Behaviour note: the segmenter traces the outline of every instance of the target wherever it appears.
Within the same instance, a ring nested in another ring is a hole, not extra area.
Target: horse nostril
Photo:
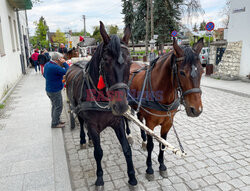
[[[196,115],[196,111],[192,106],[191,109],[192,114]]]

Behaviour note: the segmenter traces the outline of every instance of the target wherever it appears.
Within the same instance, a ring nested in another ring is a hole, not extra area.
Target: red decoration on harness
[[[97,88],[100,90],[106,87],[104,81],[103,77],[102,76],[101,74],[99,77],[99,79],[98,83]]]

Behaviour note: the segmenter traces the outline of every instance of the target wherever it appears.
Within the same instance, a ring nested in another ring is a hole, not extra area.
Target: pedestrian
[[[41,72],[43,76],[44,66],[48,61],[49,63],[50,58],[46,55],[46,49],[42,50],[41,51],[41,52],[39,56],[38,57],[38,63],[41,68]]]
[[[149,54],[149,62],[152,62],[156,57],[156,55],[154,51],[154,48],[152,48],[150,53]]]
[[[36,73],[37,71],[37,66],[40,72],[40,66],[38,62],[39,50],[40,49],[35,49],[33,55],[32,53],[31,58],[33,61],[33,62],[35,69]]]
[[[48,96],[51,101],[52,107],[51,114],[52,120],[51,127],[54,128],[60,128],[64,127],[64,122],[60,121],[60,116],[62,112],[63,106],[62,96],[61,91],[63,88],[63,77],[66,73],[69,67],[68,65],[63,58],[63,55],[57,52],[53,52],[51,57],[51,61],[48,62],[44,67],[44,76],[46,80],[46,91]]]
[[[66,54],[67,53],[67,49],[62,42],[60,45],[60,49],[59,47],[58,52],[62,54]]]

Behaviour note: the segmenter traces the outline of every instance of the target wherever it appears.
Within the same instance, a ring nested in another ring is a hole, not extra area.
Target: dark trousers
[[[35,72],[36,71],[37,73],[37,66],[40,72],[40,66],[38,62],[39,61],[34,61]]]
[[[62,96],[61,91],[57,91],[59,92],[47,92],[47,94],[51,101],[52,107],[51,114],[52,120],[51,127],[53,127],[57,126],[60,122],[60,116],[62,112],[63,106]]]

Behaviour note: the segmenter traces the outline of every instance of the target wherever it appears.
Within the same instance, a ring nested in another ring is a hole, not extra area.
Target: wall
[[[242,41],[242,49],[239,75],[241,76],[245,76],[250,73],[250,37],[249,33],[250,29],[250,1],[248,0],[231,0],[230,17],[227,38],[228,42],[233,42]],[[241,10],[239,9],[244,9],[245,7],[245,11]]]
[[[21,44],[19,38],[19,33],[17,24],[17,17],[15,12],[13,9],[6,0],[0,0],[0,12],[1,24],[3,32],[3,39],[5,54],[4,56],[0,56],[0,98],[2,98],[7,89],[11,88],[11,87],[19,78],[22,74],[20,58],[21,50],[20,46]],[[14,38],[15,51],[14,52],[13,49],[11,41],[11,34],[9,25],[9,21],[8,17],[10,16],[11,18],[14,31],[15,30],[13,22],[13,18],[16,22],[17,36],[13,30]],[[26,29],[25,21],[25,17],[24,12],[20,13],[20,21],[22,26],[25,26],[22,28]],[[19,46],[19,48],[17,48],[16,38],[17,38]]]

